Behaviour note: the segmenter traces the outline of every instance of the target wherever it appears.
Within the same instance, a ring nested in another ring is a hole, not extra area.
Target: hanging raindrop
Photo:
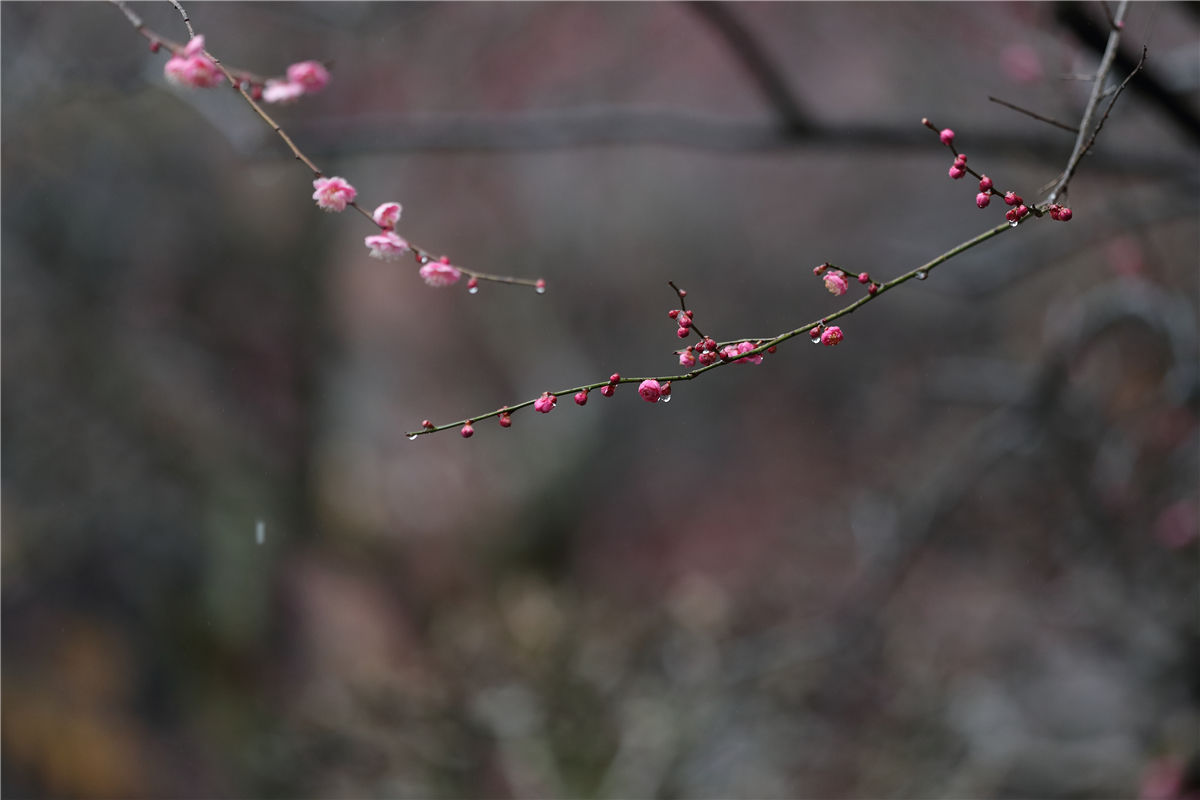
[[[476,284],[475,286],[468,286],[468,293],[473,295],[478,294],[479,288]]]
[[[1014,219],[1009,221],[1009,226],[1014,228],[1018,226],[1019,222],[1019,220]]]
[[[408,434],[406,438],[410,441],[414,441],[418,438],[418,434],[412,433],[414,434]]]
[[[928,273],[923,270],[916,272],[914,277],[918,280],[924,280],[928,277]]]
[[[659,397],[659,402],[666,403],[671,402],[672,395],[664,395]]]

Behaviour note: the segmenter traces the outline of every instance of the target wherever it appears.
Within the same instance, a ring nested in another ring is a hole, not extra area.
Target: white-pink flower
[[[837,296],[844,295],[848,289],[848,284],[842,271],[828,271],[824,277],[824,284],[828,291]]]
[[[343,178],[337,176],[329,178],[318,178],[313,181],[314,191],[313,198],[319,208],[329,212],[342,212],[347,205],[355,199],[357,193],[353,186]]]
[[[396,202],[388,202],[380,205],[373,213],[373,219],[379,227],[389,230],[393,228],[397,223],[401,215],[402,205]]]
[[[272,79],[267,81],[262,93],[262,100],[267,103],[292,103],[305,93],[305,89],[301,84],[290,81],[280,81]]]
[[[410,248],[406,241],[390,230],[383,233],[365,237],[365,244],[370,250],[369,256],[386,261],[393,261],[398,259]]]
[[[290,83],[298,84],[304,92],[316,92],[322,89],[329,83],[330,77],[328,70],[318,61],[305,61],[290,65],[287,70],[287,78]]]
[[[461,271],[445,261],[431,261],[422,266],[419,273],[428,285],[439,288],[455,284],[461,277]]]

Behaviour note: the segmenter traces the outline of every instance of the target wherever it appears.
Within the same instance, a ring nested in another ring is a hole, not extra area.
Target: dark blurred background
[[[310,176],[233,92],[177,90],[118,9],[107,4],[4,4],[1,9],[3,101],[3,792],[10,797],[1184,797],[1200,735],[1197,508],[1200,19],[1193,4],[1133,3],[1122,54],[1151,53],[1069,188],[1074,220],[1023,225],[845,319],[837,349],[790,343],[760,366],[732,366],[676,388],[671,405],[646,405],[630,388],[543,416],[524,411],[507,432],[488,419],[469,442],[452,433],[405,440],[424,417],[443,423],[609,375],[675,372],[671,279],[687,289],[697,322],[721,339],[779,332],[842,306],[810,273],[822,260],[889,279],[1001,221],[1003,208],[975,209],[973,181],[948,180],[949,154],[918,121],[953,127],[971,165],[1030,199],[1063,167],[1074,137],[988,101],[989,94],[1077,125],[1106,31],[1100,4],[187,4],[194,25],[224,62],[269,75],[310,57],[335,62],[330,88],[272,113],[327,173],[348,177],[368,209],[393,198],[406,205],[400,233],[473,269],[548,279],[549,293],[485,284],[480,294],[426,288],[413,265],[366,258],[364,219],[315,210]],[[134,6],[161,35],[187,39],[179,15],[164,2]]]

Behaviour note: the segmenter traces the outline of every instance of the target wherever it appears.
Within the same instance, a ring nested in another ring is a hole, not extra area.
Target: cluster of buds
[[[1050,205],[1047,210],[1049,215],[1053,220],[1067,222],[1073,217],[1072,212],[1070,208],[1062,206],[1056,203]]]
[[[1014,192],[1010,191],[1004,194],[1004,203],[1012,207],[1005,213],[1005,217],[1010,224],[1015,226],[1020,220],[1026,217],[1030,213],[1030,209],[1025,205],[1022,198]]]
[[[678,326],[675,334],[681,339],[686,338],[690,335],[693,324],[692,319],[694,315],[693,311],[682,309],[673,309],[668,312],[668,316],[676,322]]]
[[[970,173],[979,179],[979,191],[975,198],[976,206],[981,209],[986,208],[990,203],[992,196],[1001,196],[1009,207],[1005,217],[1010,225],[1014,226],[1035,211],[1026,205],[1021,197],[1012,191],[1002,192],[994,188],[993,180],[986,175],[979,174],[967,167],[967,156],[957,151],[954,146],[955,132],[948,128],[939,131],[927,119],[923,119],[922,124],[938,133],[939,140],[955,153],[955,159],[949,170],[949,177],[956,180]],[[1069,221],[1072,216],[1071,210],[1058,204],[1052,204],[1047,210],[1051,218],[1058,221]]]
[[[813,275],[822,277],[825,288],[832,294],[836,296],[841,296],[847,293],[850,285],[846,271],[826,262],[813,268]],[[859,284],[867,285],[869,295],[875,295],[879,290],[880,284],[872,280],[868,272],[861,272],[856,277]]]
[[[680,365],[686,367],[694,367],[698,363],[702,366],[708,366],[716,362],[721,356],[717,342],[712,338],[704,337],[698,345],[689,345],[685,350],[677,352]]]

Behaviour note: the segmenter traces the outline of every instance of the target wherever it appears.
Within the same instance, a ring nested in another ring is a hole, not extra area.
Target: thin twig
[[[1021,107],[993,96],[988,96],[989,101],[999,104],[1038,120],[1072,133],[1078,133],[1078,129],[1050,118],[1043,116],[1032,111]]]
[[[1047,203],[1054,203],[1058,197],[1067,187],[1089,144],[1089,136],[1091,132],[1092,119],[1100,102],[1107,78],[1117,54],[1124,18],[1129,0],[1121,0],[1113,19],[1112,26],[1104,53],[1097,71],[1091,94],[1082,117],[1072,152],[1062,173],[1054,188],[1047,197]]]
[[[1108,118],[1112,109],[1120,95],[1134,76],[1142,70],[1147,57],[1147,47],[1143,46],[1142,55],[1134,68],[1115,90],[1111,92],[1111,99],[1096,127],[1083,150],[1083,155],[1087,155]]]

